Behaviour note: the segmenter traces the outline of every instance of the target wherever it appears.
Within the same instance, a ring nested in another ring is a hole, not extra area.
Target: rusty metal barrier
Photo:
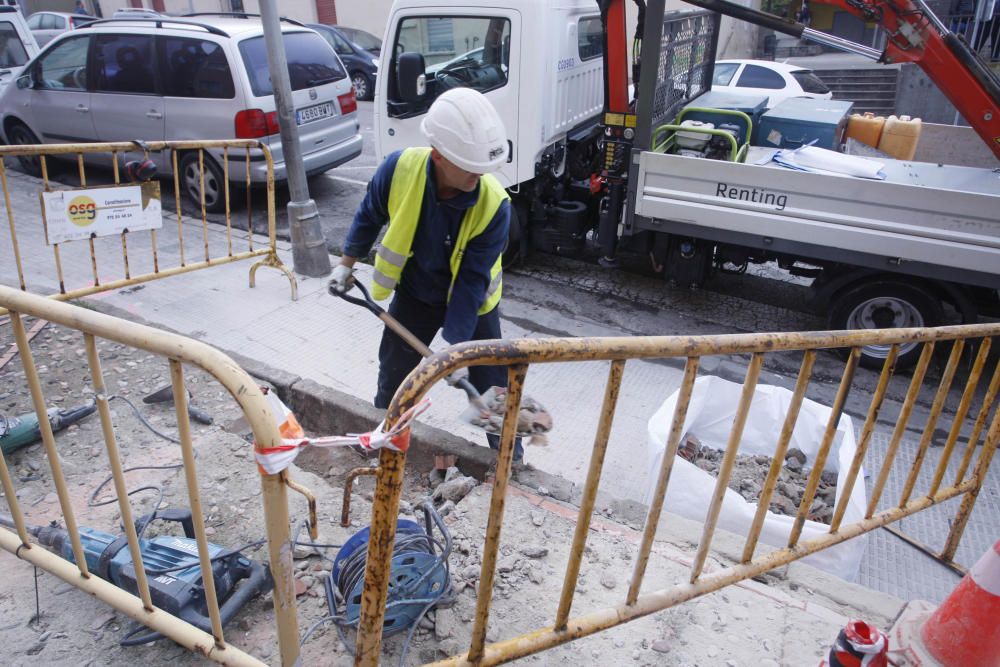
[[[203,508],[196,475],[184,375],[185,364],[209,373],[237,401],[259,447],[276,447],[283,442],[263,394],[254,380],[227,355],[192,339],[0,285],[0,306],[7,309],[36,413],[63,520],[70,538],[75,564],[32,543],[5,458],[0,452],[0,481],[17,532],[0,527],[0,548],[58,577],[187,648],[219,663],[258,666],[265,664],[225,641],[207,543]],[[207,633],[153,606],[126,485],[97,344],[98,339],[115,342],[164,357],[169,366],[183,466],[212,632]],[[135,568],[138,597],[94,575],[87,567],[73,505],[46,412],[48,406],[23,320],[27,315],[79,331],[83,340],[121,518]],[[275,584],[273,592],[281,665],[294,665],[299,655],[299,647],[286,486],[292,486],[286,474],[262,475],[261,480],[270,568]]]
[[[939,559],[951,564],[1000,438],[1000,409],[993,414],[977,460],[966,476],[1000,387],[1000,364],[985,376],[993,338],[1000,334],[1000,323],[933,328],[838,332],[753,334],[710,336],[547,339],[471,342],[453,346],[427,359],[409,375],[392,400],[385,420],[388,429],[433,386],[458,368],[474,365],[508,365],[509,388],[482,559],[475,617],[468,652],[440,661],[434,665],[494,665],[530,655],[682,603],[773,569],[891,523],[949,499],[963,496]],[[511,474],[515,429],[525,376],[530,363],[611,361],[601,412],[559,604],[552,625],[494,643],[485,644],[507,489]],[[628,592],[620,605],[569,617],[626,360],[669,357],[687,360],[653,500],[648,511]],[[671,473],[702,355],[751,354],[738,407],[687,583],[643,593],[642,584],[663,508]],[[794,392],[739,564],[707,573],[703,571],[713,539],[744,425],[766,354],[801,351],[802,360]],[[847,347],[849,353],[826,427],[786,547],[758,555],[758,538],[812,372],[817,350]],[[380,451],[355,665],[378,665],[405,455],[384,448]],[[863,347],[872,344],[891,346],[861,430],[857,449],[827,535],[800,542],[800,536],[831,448]],[[857,480],[893,372],[899,347],[908,343],[922,344],[922,349],[863,519],[846,525],[843,521],[849,495]],[[903,492],[887,509],[878,509],[884,488],[935,349],[951,347]],[[964,352],[973,356],[967,381],[929,490],[915,495],[914,486]],[[943,478],[981,383],[990,376],[961,456],[958,473],[948,486]]]
[[[292,299],[297,300],[297,281],[277,255],[273,162],[269,148],[255,140],[214,140],[210,141],[166,141],[0,146],[0,182],[2,186],[12,252],[20,289],[28,290],[25,261],[29,259],[41,263],[43,252],[31,252],[27,258],[21,250],[4,157],[14,158],[29,166],[23,170],[39,172],[42,182],[42,192],[53,192],[66,188],[54,187],[49,174],[51,157],[75,158],[78,188],[88,187],[86,164],[110,169],[114,185],[135,185],[139,183],[122,180],[120,164],[129,155],[141,154],[145,160],[154,152],[165,152],[170,158],[177,224],[167,240],[178,249],[168,262],[156,229],[145,231],[121,231],[116,242],[113,236],[103,237],[102,249],[111,254],[120,245],[120,276],[102,275],[96,238],[92,235],[88,239],[50,243],[59,290],[51,298],[65,300],[135,285],[170,276],[247,259],[260,258],[249,269],[249,286],[254,288],[257,269],[263,266],[282,270],[290,283]],[[181,202],[181,173],[178,156],[196,153],[200,186],[200,252],[193,262],[185,248],[185,226]],[[222,153],[221,161],[223,193],[225,204],[225,250],[216,255],[210,247],[209,224],[205,198],[206,163],[214,158],[205,153],[210,149]],[[267,243],[261,247],[254,246],[254,220],[251,202],[251,151],[259,152],[267,166],[266,191]],[[230,189],[230,151],[238,151],[245,166],[245,182],[234,178],[246,191],[247,248],[241,251],[234,248],[233,229],[233,198]],[[80,244],[86,242],[89,247],[89,276],[66,276],[61,249],[65,244]],[[39,196],[39,216],[27,223],[37,226],[40,220],[48,234],[44,207]],[[133,275],[133,267],[142,259],[145,270]],[[131,239],[133,247],[143,244],[142,251],[128,247]],[[68,281],[88,284],[67,286]]]

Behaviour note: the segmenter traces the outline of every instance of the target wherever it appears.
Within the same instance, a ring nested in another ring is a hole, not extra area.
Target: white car
[[[20,74],[23,67],[28,61],[38,53],[39,49],[35,39],[22,16],[15,7],[0,4],[0,93]]]
[[[712,90],[735,91],[769,96],[767,107],[771,108],[785,99],[792,97],[802,97],[820,99],[832,99],[832,92],[812,70],[789,64],[758,60],[734,60],[715,61]]]

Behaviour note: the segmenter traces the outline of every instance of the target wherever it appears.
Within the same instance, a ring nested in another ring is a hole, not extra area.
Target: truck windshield
[[[510,50],[511,25],[508,19],[501,17],[425,16],[404,19],[399,25],[393,53],[420,53],[426,64],[427,96],[425,101],[427,106],[443,91],[457,87],[469,87],[483,92],[499,88],[507,84]],[[390,102],[397,101],[392,99],[394,91],[390,88]]]
[[[282,33],[286,54],[292,91],[309,88],[345,78],[346,72],[336,54],[328,43],[316,33],[294,32],[296,33]],[[240,49],[249,77],[254,96],[265,96],[273,94],[266,52],[266,48],[263,36],[243,40],[240,44]]]

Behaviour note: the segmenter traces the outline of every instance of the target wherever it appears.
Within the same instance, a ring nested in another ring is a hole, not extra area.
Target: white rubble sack
[[[696,379],[682,433],[690,433],[701,441],[702,446],[725,450],[742,393],[742,384],[711,376]],[[737,452],[747,455],[773,455],[793,393],[778,386],[757,385]],[[716,481],[715,477],[680,457],[676,457],[667,489],[664,510],[700,522],[705,522]],[[804,469],[811,469],[832,409],[804,398],[788,448],[798,448],[807,456]],[[867,544],[864,535],[802,558],[803,562],[849,581],[855,578]],[[674,392],[649,420],[647,445],[649,480],[645,502],[651,502],[674,414],[678,392]],[[850,417],[842,414],[824,469],[838,474],[836,499],[838,503],[856,450],[854,428]],[[739,494],[727,487],[717,527],[745,537],[750,530],[757,504],[748,502]],[[795,518],[768,511],[758,542],[780,548],[786,546]],[[867,501],[863,467],[852,490],[842,524],[847,525],[863,519]],[[806,520],[798,543],[829,533],[829,525]],[[757,555],[768,549],[758,546]]]

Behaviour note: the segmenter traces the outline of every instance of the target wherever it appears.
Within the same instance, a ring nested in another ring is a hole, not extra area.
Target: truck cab
[[[487,6],[458,1],[399,0],[392,6],[383,43],[386,75],[379,77],[376,92],[375,132],[377,156],[380,160],[393,151],[426,143],[419,126],[432,101],[443,91],[460,85],[481,91],[497,109],[506,126],[511,148],[509,161],[496,175],[505,187],[517,189],[543,172],[560,176],[574,156],[569,149],[573,136],[597,128],[604,101],[602,28],[598,5],[592,0],[571,0],[554,5],[546,0],[520,0]]]

